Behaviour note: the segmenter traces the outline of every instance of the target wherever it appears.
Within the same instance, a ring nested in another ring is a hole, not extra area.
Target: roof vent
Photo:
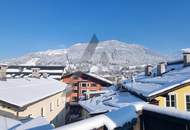
[[[181,50],[183,51],[183,55],[184,67],[190,66],[190,48],[185,49]]]
[[[158,64],[157,67],[157,76],[162,76],[166,71],[166,63],[164,62],[162,62]]]
[[[35,78],[40,78],[40,68],[32,68],[32,77]]]
[[[145,67],[145,76],[151,76],[152,74],[152,72],[153,66],[149,64]]]
[[[6,77],[7,65],[0,65],[0,80],[2,81],[6,81],[7,78]]]

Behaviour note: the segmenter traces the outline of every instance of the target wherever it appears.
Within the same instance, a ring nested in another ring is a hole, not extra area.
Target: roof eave
[[[161,96],[173,91],[174,91],[187,86],[190,85],[190,82],[189,82],[179,85],[176,86],[167,90],[163,91],[159,93],[154,94],[148,97],[148,98],[153,99],[159,96]]]

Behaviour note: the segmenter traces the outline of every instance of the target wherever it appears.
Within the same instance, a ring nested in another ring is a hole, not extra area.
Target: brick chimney
[[[145,76],[151,76],[152,74],[152,72],[153,66],[149,64],[145,67]]]
[[[162,62],[158,64],[157,67],[157,76],[162,76],[162,73],[163,75],[166,71],[166,63],[164,62]]]
[[[6,81],[7,77],[6,78],[7,65],[0,65],[0,81]]]
[[[40,78],[40,68],[32,68],[32,77],[35,78]]]
[[[183,49],[183,55],[184,67],[190,66],[190,48],[188,49]]]

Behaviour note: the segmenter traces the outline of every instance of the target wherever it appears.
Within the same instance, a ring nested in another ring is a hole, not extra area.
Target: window
[[[92,87],[96,87],[96,84],[94,83],[91,84]]]
[[[87,91],[86,90],[82,90],[81,92],[82,94],[86,94]]]
[[[76,97],[72,97],[72,101],[77,101],[78,98]]]
[[[57,107],[59,107],[60,103],[58,98],[57,101]]]
[[[53,111],[53,103],[50,103],[50,112]]]
[[[85,83],[81,83],[82,88],[83,87],[86,87],[88,85]]]
[[[41,116],[44,117],[45,116],[45,112],[43,106],[41,109]]]
[[[78,90],[73,90],[73,93],[78,93]]]
[[[186,95],[186,110],[189,111],[190,111],[190,95]]]
[[[168,94],[166,98],[166,106],[169,107],[176,107],[176,95],[174,94]]]
[[[73,83],[73,86],[78,86],[78,83]]]

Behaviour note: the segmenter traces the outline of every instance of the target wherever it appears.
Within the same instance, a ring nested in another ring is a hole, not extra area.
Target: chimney
[[[157,67],[157,76],[162,76],[162,73],[163,75],[166,71],[166,63],[164,62],[162,62],[158,64]]]
[[[145,76],[151,76],[152,74],[152,72],[153,66],[149,64],[145,67]]]
[[[7,65],[0,65],[0,80],[2,81],[6,81],[6,77]]]
[[[40,78],[40,68],[32,68],[32,77],[35,78]]]
[[[48,78],[49,75],[46,73],[44,73],[42,74],[43,78]]]
[[[190,49],[183,49],[183,55],[184,67],[190,66]]]

